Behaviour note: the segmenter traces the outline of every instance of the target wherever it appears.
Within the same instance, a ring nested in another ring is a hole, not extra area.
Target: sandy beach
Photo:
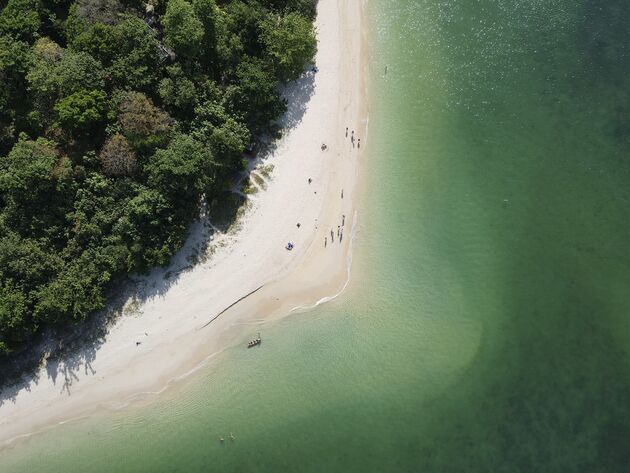
[[[284,90],[290,106],[285,119],[285,132],[273,151],[261,158],[253,180],[258,191],[250,195],[245,210],[228,233],[214,232],[208,244],[208,254],[191,267],[189,256],[206,236],[211,223],[203,219],[193,226],[188,243],[169,266],[137,280],[143,296],[129,302],[121,318],[110,329],[100,345],[41,367],[38,375],[0,393],[0,448],[10,445],[13,441],[103,408],[116,408],[160,391],[224,348],[248,342],[269,321],[325,301],[342,291],[350,274],[352,236],[358,218],[355,208],[362,156],[367,144],[368,113],[366,83],[367,58],[364,4],[362,0],[320,0],[316,25],[318,35],[317,72],[310,72]],[[291,251],[284,249],[289,241],[295,245]]]

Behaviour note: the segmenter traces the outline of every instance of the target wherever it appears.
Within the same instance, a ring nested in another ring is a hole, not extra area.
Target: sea
[[[60,425],[0,451],[1,473],[194,472],[415,472],[419,473],[630,472],[630,27],[630,1],[618,0],[369,0],[369,125],[350,281],[345,293],[330,302],[261,326],[264,342],[258,350],[244,350],[242,339],[184,380],[145,401]]]

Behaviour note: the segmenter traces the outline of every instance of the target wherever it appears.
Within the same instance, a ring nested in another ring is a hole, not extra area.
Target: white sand
[[[217,249],[207,261],[165,280],[166,270],[157,270],[144,280],[147,298],[125,314],[110,330],[101,346],[42,368],[37,378],[0,393],[0,447],[69,419],[87,415],[100,407],[118,407],[139,394],[159,391],[179,376],[192,370],[210,356],[228,346],[245,343],[258,332],[262,321],[288,314],[294,307],[307,307],[339,292],[347,282],[355,198],[361,152],[367,141],[367,109],[364,76],[366,64],[363,0],[319,0],[317,25],[318,35],[317,73],[308,75],[286,89],[286,95],[290,102],[287,117],[288,131],[278,144],[277,150],[262,163],[275,166],[264,189],[250,197],[251,206],[239,222],[239,231],[215,237],[214,244]],[[185,257],[189,248],[175,258],[169,269],[173,275],[186,266]],[[209,325],[203,326],[225,308],[261,285],[260,290],[238,303]],[[361,141],[362,149],[358,150],[344,134],[347,125]],[[194,226],[188,247],[192,246],[203,232],[203,222]],[[345,218],[342,243],[336,234],[343,214]],[[290,252],[283,247],[291,240],[296,247]],[[329,147],[325,152],[319,148],[323,142]],[[333,229],[334,243],[329,235]]]

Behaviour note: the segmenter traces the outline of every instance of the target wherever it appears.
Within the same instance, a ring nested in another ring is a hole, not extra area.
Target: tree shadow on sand
[[[206,261],[216,236],[227,233],[239,218],[247,204],[248,198],[240,190],[241,183],[249,179],[253,170],[272,156],[276,148],[276,141],[264,136],[260,141],[259,152],[243,173],[235,177],[233,189],[220,195],[207,204],[203,203],[199,219],[192,224],[185,244],[172,258],[167,267],[155,268],[146,275],[135,274],[121,280],[110,288],[107,295],[107,307],[93,314],[88,320],[78,323],[69,323],[48,329],[41,333],[26,350],[0,363],[0,407],[8,402],[15,402],[20,392],[29,391],[45,376],[49,378],[62,394],[71,395],[74,383],[78,381],[80,374],[96,376],[97,372],[92,365],[100,348],[107,340],[110,331],[121,318],[136,316],[139,309],[148,301],[164,296],[183,274],[191,270],[198,264]],[[309,68],[298,81],[284,86],[281,91],[287,102],[287,110],[278,124],[285,133],[295,128],[302,120],[315,89],[315,72]]]
[[[309,102],[315,91],[315,77],[317,73],[313,70],[309,68],[297,81],[288,84],[281,88],[281,92],[283,96],[287,101],[287,110],[278,123],[285,131],[289,131],[295,128],[301,122],[308,107]]]
[[[79,378],[80,373],[93,376],[97,374],[92,365],[98,351],[106,340],[110,330],[121,318],[135,316],[138,308],[148,301],[156,298],[163,297],[178,280],[182,274],[192,269],[197,256],[208,245],[216,231],[204,212],[191,227],[189,235],[182,249],[173,256],[168,266],[154,269],[146,275],[135,274],[121,280],[109,290],[107,307],[95,313],[86,321],[79,323],[71,323],[48,329],[30,346],[28,351],[13,357],[10,361],[0,365],[0,383],[2,387],[0,394],[0,407],[6,402],[15,400],[21,390],[29,391],[33,385],[36,385],[44,374],[58,387],[60,393],[71,394],[72,386]]]
[[[54,385],[59,387],[59,393],[71,394],[72,387],[79,379],[80,374],[95,376],[97,372],[92,365],[100,348],[107,340],[110,329],[123,318],[138,316],[144,304],[152,299],[163,297],[184,273],[192,270],[202,259],[217,234],[235,222],[238,207],[243,202],[239,197],[228,202],[218,201],[213,204],[222,210],[220,228],[211,223],[207,204],[203,204],[199,219],[192,224],[184,246],[171,259],[169,265],[153,269],[147,274],[134,274],[119,281],[108,291],[106,308],[96,312],[87,320],[79,323],[70,323],[48,329],[35,340],[28,350],[18,354],[0,365],[0,407],[6,402],[13,402],[22,390],[30,391],[33,385],[37,385],[43,375],[51,379]]]

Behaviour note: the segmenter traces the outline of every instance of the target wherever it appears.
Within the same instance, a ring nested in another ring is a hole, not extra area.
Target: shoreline
[[[178,272],[175,282],[168,277],[186,256],[184,251],[166,268],[156,270],[142,281],[150,294],[131,314],[125,314],[109,329],[105,342],[91,354],[81,353],[68,360],[39,368],[39,379],[27,379],[12,396],[0,391],[0,450],[56,425],[87,417],[96,411],[126,406],[152,394],[158,394],[202,368],[208,361],[228,347],[243,343],[263,324],[299,311],[305,311],[338,296],[345,288],[350,276],[352,241],[356,227],[356,204],[362,155],[367,140],[367,59],[365,2],[349,0],[319,0],[316,24],[318,35],[317,74],[309,74],[287,87],[289,131],[277,142],[277,148],[262,164],[275,166],[262,191],[252,196],[236,234],[223,235],[210,259]],[[344,238],[324,247],[324,240],[345,215]],[[355,148],[343,134],[347,125],[365,144],[361,149]],[[194,232],[204,230],[202,222],[195,225],[188,240],[194,240]],[[295,249],[289,253],[284,248],[288,240],[294,242]],[[319,148],[323,142],[329,147],[324,151]]]

